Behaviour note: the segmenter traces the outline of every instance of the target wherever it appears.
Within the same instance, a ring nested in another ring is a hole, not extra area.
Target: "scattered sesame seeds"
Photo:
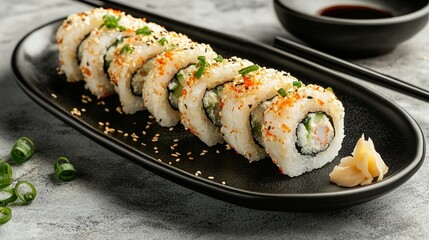
[[[190,160],[194,160],[194,158],[192,157],[187,158]]]
[[[81,112],[86,112],[86,110],[87,109],[83,108],[82,107]]]
[[[51,93],[51,96],[56,99],[57,99],[57,95],[53,93]]]
[[[220,154],[220,151],[218,150],[215,151],[217,152],[215,153]]]
[[[105,108],[104,111],[106,112],[110,112],[110,109],[109,108]]]
[[[118,106],[115,110],[120,114],[123,114],[122,109]]]
[[[224,185],[227,183],[224,181],[220,182]]]
[[[142,146],[146,146],[148,145],[142,142],[141,144]]]
[[[146,131],[142,131],[142,134],[145,135],[147,134]]]
[[[81,110],[80,112],[77,108],[73,108],[71,111],[71,113],[72,115],[81,116]]]
[[[178,158],[174,161],[179,162],[180,162],[180,158]]]
[[[189,157],[192,153],[193,152],[188,152],[187,154]]]
[[[173,131],[174,129],[175,128],[171,127],[170,126],[169,131]]]
[[[212,176],[208,176],[208,179],[213,180],[215,178]]]
[[[102,122],[98,122],[99,127],[100,126],[104,126],[104,123]]]

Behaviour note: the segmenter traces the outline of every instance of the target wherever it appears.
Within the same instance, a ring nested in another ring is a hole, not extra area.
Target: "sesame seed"
[[[220,154],[220,151],[218,150],[215,151],[217,152],[215,153]]]
[[[193,152],[188,152],[187,154],[189,157],[192,153]]]
[[[170,126],[169,131],[173,131],[174,129],[175,128],[171,127]]]
[[[104,126],[104,123],[102,122],[98,122],[99,127],[100,126]]]
[[[180,160],[180,158],[178,158],[177,157],[176,162],[179,162]]]
[[[194,158],[193,157],[189,157],[189,160],[194,160]]]
[[[224,185],[227,183],[224,181],[220,182]]]
[[[104,110],[105,112],[109,112],[111,111],[107,108],[105,108]]]
[[[215,178],[212,176],[208,176],[208,179],[213,180]]]
[[[51,96],[56,99],[57,97],[57,95],[53,93],[51,93]]]

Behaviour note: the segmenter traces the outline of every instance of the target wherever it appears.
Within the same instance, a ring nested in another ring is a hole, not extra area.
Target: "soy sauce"
[[[320,10],[320,15],[324,16],[337,18],[354,19],[376,19],[393,17],[393,14],[387,11],[370,7],[365,6],[353,5],[337,5],[333,6]]]

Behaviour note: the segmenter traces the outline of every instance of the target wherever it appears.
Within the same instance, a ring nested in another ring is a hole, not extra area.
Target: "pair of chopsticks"
[[[274,41],[274,47],[278,48],[334,70],[356,77],[362,80],[370,82],[419,99],[429,102],[429,91],[393,77],[347,61],[308,47],[290,40],[277,36]],[[112,8],[118,9],[136,16],[151,16],[151,13],[129,6],[109,0],[100,1],[96,0],[80,0],[78,1],[96,7]],[[165,21],[169,21],[166,17]]]

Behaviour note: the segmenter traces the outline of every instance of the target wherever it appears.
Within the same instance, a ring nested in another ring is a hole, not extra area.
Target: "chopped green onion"
[[[33,154],[35,150],[35,148],[34,144],[29,138],[25,137],[20,137],[15,143],[11,151],[11,156],[14,161],[18,163],[22,163],[30,159]]]
[[[120,16],[117,18],[116,18],[113,16],[108,15],[104,15],[103,18],[103,23],[100,27],[100,28],[104,26],[105,26],[109,29],[113,29],[117,28],[121,31],[125,31],[127,29],[124,27],[119,25],[119,22],[121,18],[121,16]]]
[[[327,87],[326,90],[330,92],[334,93],[333,89],[331,87]]]
[[[246,67],[238,71],[240,75],[241,74],[243,76],[251,72],[256,71],[260,68],[259,65],[256,64],[248,67]]]
[[[164,37],[157,41],[159,43],[159,45],[164,46],[165,43],[168,43],[168,40]]]
[[[0,199],[0,206],[6,206],[8,204],[13,202],[17,200],[17,197],[15,193],[14,192],[14,187],[9,186],[9,187],[1,189],[0,190],[0,194],[1,192],[6,193],[10,195],[8,198]]]
[[[302,82],[300,81],[293,81],[293,83],[292,83],[294,87],[300,88],[302,86]]]
[[[19,181],[15,186],[14,191],[15,195],[26,204],[31,203],[35,198],[37,194],[37,192],[34,186],[30,182],[26,181]],[[31,191],[27,191],[23,194],[21,194],[19,190],[21,185],[26,185],[29,187]]]
[[[287,96],[287,92],[284,90],[286,89],[280,88],[277,92],[280,96],[285,97]]]
[[[144,27],[139,29],[135,31],[137,35],[143,35],[147,36],[151,34],[151,32],[152,32],[148,26],[144,26]]]
[[[0,159],[0,173],[2,173],[6,174],[10,177],[12,177],[12,169],[8,163],[2,162]]]
[[[199,61],[197,65],[195,66],[199,68],[197,70],[194,74],[194,77],[198,79],[203,75],[205,68],[209,66],[209,65],[206,61],[206,57],[204,56],[198,56],[197,58]]]
[[[0,224],[4,224],[8,222],[11,218],[12,216],[12,212],[10,208],[6,207],[0,206]]]
[[[69,161],[66,157],[61,157],[59,158],[58,158],[54,165],[54,168],[56,176],[62,181],[70,181],[74,179],[76,174],[76,171],[74,167]]]
[[[125,45],[121,48],[121,49],[119,53],[122,54],[126,52],[129,53],[133,53],[134,49],[133,47],[128,44],[127,44]]]
[[[13,182],[13,178],[8,174],[4,173],[0,173],[0,189],[8,186],[12,184]]]
[[[223,61],[223,57],[220,55],[216,55],[218,56],[213,59],[217,62],[222,62]]]

